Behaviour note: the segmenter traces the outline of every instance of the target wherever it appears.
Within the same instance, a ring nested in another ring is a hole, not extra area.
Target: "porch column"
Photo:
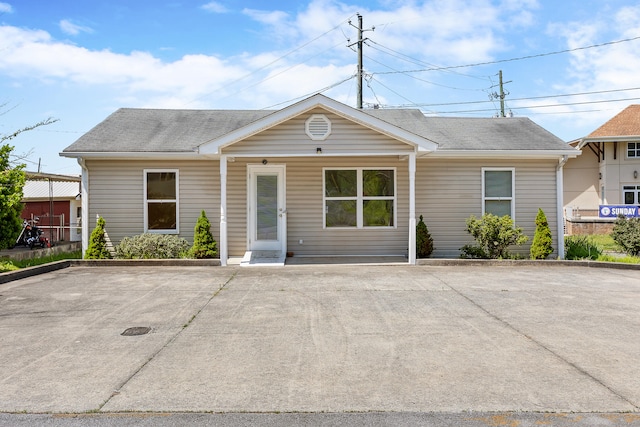
[[[81,231],[82,253],[82,257],[84,257],[85,252],[88,247],[89,241],[89,191],[89,172],[83,158],[76,159],[81,167]]]
[[[227,213],[226,215],[227,207],[227,156],[223,154],[220,158],[220,186],[221,184],[220,193],[220,229],[219,254],[221,265],[226,267],[228,256],[227,229]]]
[[[564,232],[564,217],[563,194],[564,190],[563,185],[563,167],[569,157],[565,155],[559,162],[556,173],[557,208],[557,225],[558,259],[565,259]]]
[[[415,206],[415,183],[416,161],[416,155],[415,152],[409,155],[408,163],[409,179],[409,235],[408,262],[412,265],[416,264],[416,229]]]

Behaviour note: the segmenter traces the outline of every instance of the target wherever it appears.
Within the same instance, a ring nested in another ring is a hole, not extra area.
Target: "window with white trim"
[[[396,227],[395,223],[397,200],[395,168],[377,169],[354,168],[350,169],[325,169],[323,170],[324,204],[324,227],[329,228],[339,227],[352,228],[385,227]]]
[[[640,205],[640,186],[634,185],[623,185],[623,203],[626,205]]]
[[[640,158],[640,142],[628,142],[627,145],[627,158]]]
[[[144,226],[145,232],[154,233],[177,234],[179,231],[178,225],[179,221],[178,184],[179,177],[178,170],[144,170]]]
[[[515,188],[515,168],[482,168],[482,187],[483,195],[482,202],[483,214],[490,213],[499,216],[509,215],[513,220],[515,215],[515,198],[514,194]]]

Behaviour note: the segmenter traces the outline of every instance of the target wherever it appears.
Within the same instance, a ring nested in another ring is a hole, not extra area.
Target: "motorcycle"
[[[20,234],[17,239],[15,245],[22,246],[26,246],[32,249],[37,246],[43,248],[47,247],[51,247],[51,245],[48,238],[44,236],[44,232],[37,226],[38,218],[35,218],[32,223],[26,220],[23,221],[23,227]]]

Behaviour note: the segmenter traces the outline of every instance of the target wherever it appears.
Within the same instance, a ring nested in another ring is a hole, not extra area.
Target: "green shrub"
[[[189,249],[189,244],[187,240],[176,235],[157,234],[145,233],[144,234],[123,238],[119,245],[116,246],[116,257],[123,259],[166,259],[185,258]]]
[[[582,235],[565,236],[565,259],[572,260],[577,260],[586,259],[597,260],[602,255],[602,251],[598,246],[591,242],[588,236]]]
[[[614,240],[628,255],[635,256],[640,256],[640,218],[633,218],[627,219],[619,216],[614,225],[611,235]]]
[[[194,243],[189,252],[189,257],[199,259],[215,258],[217,254],[217,244],[210,231],[210,222],[206,216],[205,212],[203,209],[196,223],[194,230]]]
[[[522,227],[515,227],[513,221],[509,215],[499,217],[492,214],[484,214],[481,219],[472,216],[466,220],[467,230],[476,240],[477,245],[466,245],[461,248],[461,258],[505,259],[511,257],[507,249],[511,245],[523,245],[529,238],[522,233]]]
[[[530,255],[531,259],[545,259],[553,252],[552,241],[552,234],[545,214],[542,209],[539,209],[535,220],[536,228],[530,251]]]
[[[96,226],[92,232],[90,237],[89,244],[84,257],[86,259],[107,259],[111,258],[111,255],[107,248],[105,233],[105,228],[106,222],[103,217],[99,217]]]
[[[429,257],[432,253],[434,249],[433,240],[430,234],[426,225],[423,220],[423,216],[420,215],[418,223],[416,227],[416,254],[417,258],[425,258]]]
[[[17,270],[20,268],[16,266],[10,261],[3,261],[1,262],[0,263],[0,273],[5,272]]]

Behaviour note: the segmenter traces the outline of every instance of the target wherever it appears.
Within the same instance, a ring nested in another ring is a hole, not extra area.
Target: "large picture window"
[[[490,213],[499,216],[509,215],[513,220],[515,213],[514,199],[515,183],[515,170],[512,168],[482,168],[482,175],[483,207],[483,214]]]
[[[640,159],[640,142],[631,142],[627,143],[627,158],[636,158]]]
[[[179,232],[178,225],[178,170],[144,170],[144,184],[145,232],[156,233],[176,234]]]
[[[354,169],[324,169],[324,227],[352,227],[356,228],[373,227],[395,227],[396,191],[395,169],[370,169],[358,168]]]

